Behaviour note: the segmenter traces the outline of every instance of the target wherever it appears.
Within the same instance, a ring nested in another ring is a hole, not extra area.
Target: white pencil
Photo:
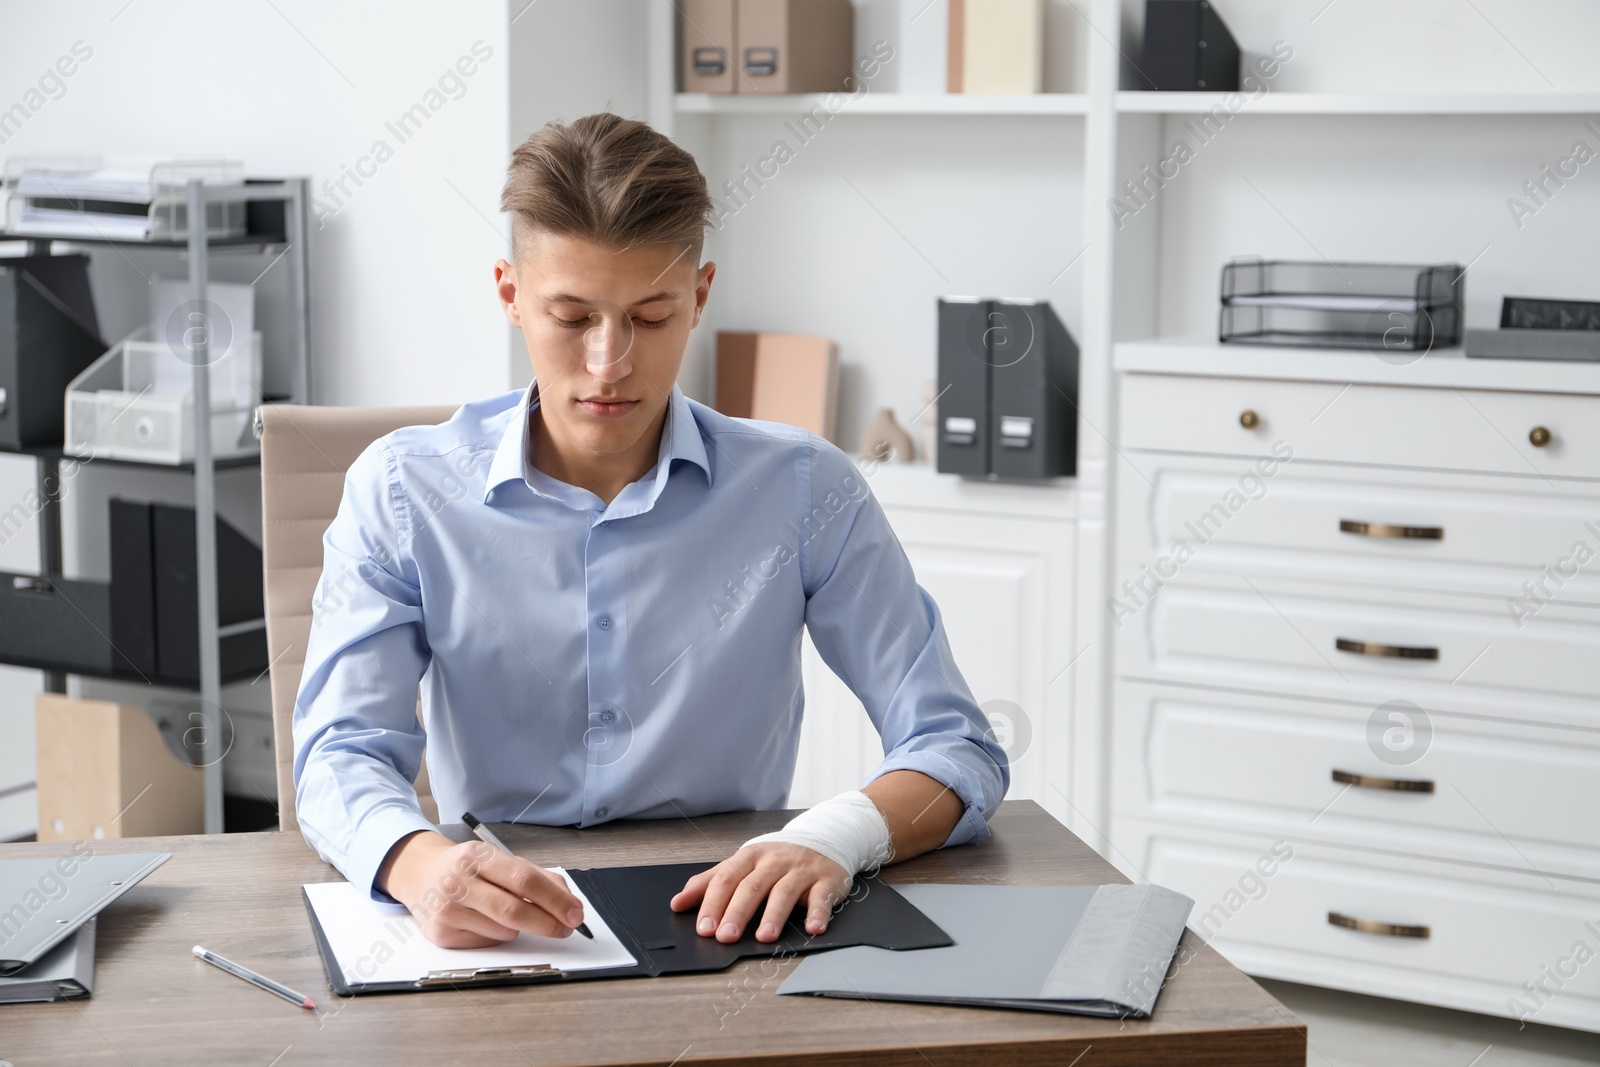
[[[196,945],[192,952],[199,958],[262,989],[275,994],[297,1005],[315,1011],[316,1005],[310,998],[287,987]]]

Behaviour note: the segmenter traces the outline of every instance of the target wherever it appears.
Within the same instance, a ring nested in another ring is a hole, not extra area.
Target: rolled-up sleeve
[[[321,857],[378,900],[392,900],[373,885],[377,871],[391,847],[410,832],[437,828],[424,816],[413,784],[423,759],[425,735],[416,713],[418,684],[431,659],[423,628],[419,582],[408,552],[408,514],[396,485],[392,455],[381,440],[368,447],[349,468],[338,513],[324,535],[324,568],[313,599],[312,627],[292,721],[297,811],[301,832]]]
[[[818,436],[810,439],[808,491],[800,528],[800,568],[807,598],[806,622],[814,644],[823,659],[861,701],[881,737],[885,756],[863,785],[892,770],[911,769],[928,775],[954,791],[964,803],[964,814],[941,847],[981,840],[989,836],[988,821],[1009,787],[1009,760],[954,661],[937,605],[916,580],[908,558],[860,472],[843,452]]]

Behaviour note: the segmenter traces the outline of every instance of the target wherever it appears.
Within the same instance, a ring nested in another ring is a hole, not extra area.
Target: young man
[[[441,812],[539,824],[589,826],[619,818],[672,818],[786,806],[803,712],[799,646],[804,625],[824,659],[861,700],[883,739],[885,758],[864,786],[818,805],[687,882],[670,907],[696,909],[699,932],[732,942],[757,920],[756,940],[775,941],[795,904],[806,902],[808,932],[819,933],[859,870],[982,837],[1010,782],[1007,761],[952,658],[940,617],[858,471],[838,448],[806,430],[725,416],[684,396],[675,383],[690,332],[701,320],[716,268],[699,260],[713,205],[693,157],[643,124],[603,113],[539,130],[514,152],[501,206],[513,215],[513,259],[495,263],[495,287],[508,319],[524,333],[535,377],[528,390],[465,405],[445,424],[400,429],[369,446],[349,469],[339,513],[325,534],[325,563],[293,726],[299,823],[308,841],[353,882],[409,906],[429,939],[451,947],[485,946],[527,933],[567,937],[584,916],[562,881],[531,862],[448,840],[423,815],[413,786],[424,752]]]

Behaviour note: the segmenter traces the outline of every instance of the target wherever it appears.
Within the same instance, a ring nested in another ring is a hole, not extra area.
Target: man
[[[514,152],[501,205],[513,215],[513,259],[495,263],[495,287],[508,320],[524,333],[535,377],[528,390],[465,405],[443,425],[405,428],[374,442],[350,467],[339,512],[325,535],[325,563],[293,726],[299,823],[308,841],[354,883],[409,907],[429,939],[450,947],[486,946],[526,933],[567,937],[584,915],[563,881],[529,861],[450,842],[422,814],[413,785],[424,751],[440,811],[491,820],[585,827],[618,818],[670,818],[784,807],[792,779],[803,705],[799,659],[802,625],[829,666],[855,691],[884,739],[885,758],[865,785],[817,806],[687,882],[670,907],[697,910],[699,932],[733,942],[757,919],[756,940],[775,941],[795,904],[806,903],[808,932],[820,933],[859,870],[981,837],[1010,782],[1007,761],[953,661],[941,620],[858,471],[836,446],[801,429],[728,417],[685,397],[675,384],[689,335],[704,311],[717,265],[699,261],[713,205],[693,157],[645,125],[604,113],[541,128]]]

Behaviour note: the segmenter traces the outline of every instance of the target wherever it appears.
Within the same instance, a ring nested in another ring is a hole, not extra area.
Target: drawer
[[[1118,818],[1112,826],[1117,848],[1151,880],[1189,895],[1196,901],[1188,925],[1247,973],[1590,1030],[1600,1029],[1600,961],[1590,957],[1600,948],[1600,884],[1409,858],[1385,856],[1273,838],[1236,835]],[[1427,938],[1391,936],[1331,924],[1329,913],[1356,920],[1427,929]],[[1543,981],[1554,995],[1534,1000],[1523,985]],[[1560,988],[1548,979],[1559,974]]]
[[[1114,728],[1113,803],[1118,815],[1193,824],[1373,849],[1600,880],[1600,732],[1547,727],[1424,711],[1425,722],[1401,707],[1377,713],[1369,706],[1119,681]],[[1413,747],[1395,752],[1384,746],[1385,735],[1394,728],[1410,732],[1390,736]]]
[[[1119,556],[1130,572],[1145,564],[1167,578],[1205,568],[1254,574],[1264,570],[1327,580],[1404,585],[1520,598],[1520,612],[1537,612],[1545,599],[1600,604],[1600,483],[1355,467],[1289,461],[1256,469],[1246,460],[1155,453],[1137,459],[1145,478],[1123,479],[1119,517]]]
[[[1500,473],[1533,478],[1600,478],[1600,397],[1577,395],[1224,378],[1133,373],[1119,379],[1122,448],[1256,457],[1269,454],[1277,441],[1297,460]],[[1551,432],[1546,446],[1534,447],[1529,436],[1539,426]],[[1253,429],[1241,426],[1241,414],[1249,410],[1257,416]]]
[[[1472,711],[1521,720],[1595,728],[1600,720],[1600,608],[1551,604],[1518,625],[1501,599],[1279,579],[1275,577],[1186,573],[1147,600],[1119,585],[1114,603],[1118,673],[1137,679],[1227,687],[1376,705],[1401,698],[1429,707]]]

